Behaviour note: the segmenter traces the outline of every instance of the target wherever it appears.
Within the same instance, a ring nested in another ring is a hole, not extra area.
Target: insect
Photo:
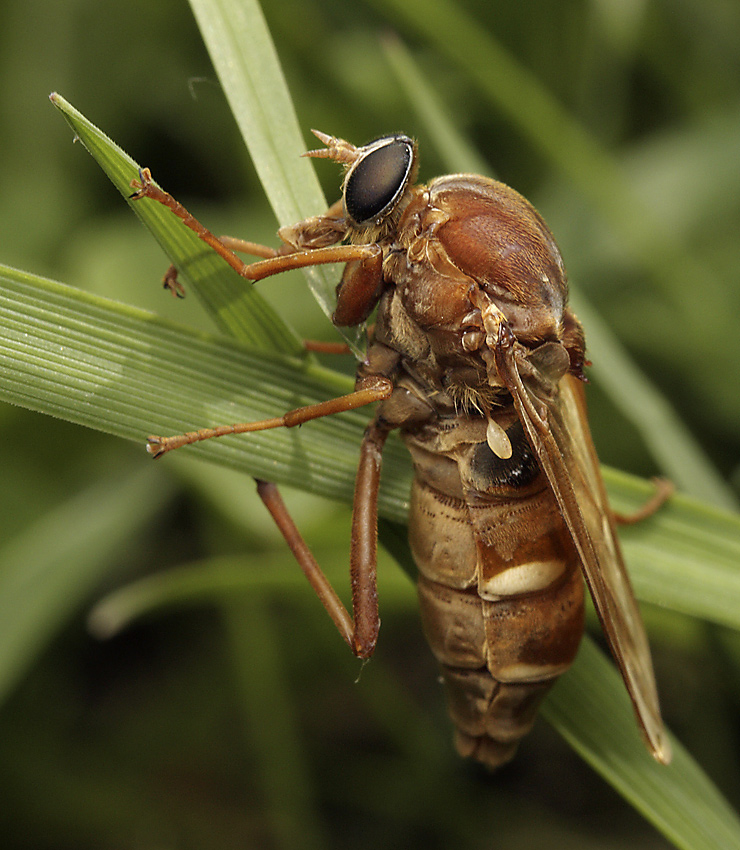
[[[533,723],[540,702],[554,681],[572,664],[584,629],[584,577],[629,694],[647,746],[656,759],[667,764],[671,753],[663,729],[647,639],[623,560],[588,426],[583,393],[585,339],[580,323],[568,308],[565,269],[552,234],[536,210],[518,193],[498,181],[471,174],[447,175],[417,186],[417,145],[404,134],[387,135],[361,147],[314,130],[325,147],[305,154],[343,164],[342,198],[325,213],[280,230],[281,249],[217,239],[142,171],[133,198],[149,197],[167,206],[248,280],[258,280],[290,268],[327,263],[345,263],[333,320],[338,327],[362,324],[377,310],[365,360],[358,367],[355,392],[272,420],[206,429],[172,437],[150,437],[148,449],[156,456],[183,445],[221,435],[292,425],[373,402],[380,402],[361,444],[353,512],[351,554],[352,616],[347,611],[299,535],[273,484],[258,481],[258,490],[315,590],[354,654],[365,659],[373,653],[379,626],[376,580],[377,499],[383,446],[390,430],[398,429],[412,456],[415,472],[410,502],[409,540],[419,571],[418,588],[424,632],[442,670],[458,751],[493,767],[508,761]],[[231,251],[231,246],[261,258],[247,265]]]

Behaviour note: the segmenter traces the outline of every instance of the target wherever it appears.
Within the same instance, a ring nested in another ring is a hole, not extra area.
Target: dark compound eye
[[[348,173],[344,188],[345,209],[348,215],[357,225],[368,224],[382,218],[391,211],[400,198],[410,177],[414,162],[414,146],[412,140],[402,134],[382,138],[366,146],[367,152],[362,156]]]

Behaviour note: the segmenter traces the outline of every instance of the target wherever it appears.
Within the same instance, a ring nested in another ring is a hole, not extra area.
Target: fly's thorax
[[[383,274],[389,285],[381,299],[375,336],[401,353],[410,370],[432,390],[451,391],[460,403],[484,406],[494,401],[502,389],[494,371],[485,366],[489,341],[480,309],[481,295],[501,313],[519,343],[532,350],[547,341],[562,342],[569,352],[573,371],[581,375],[584,345],[579,323],[567,310],[567,285],[562,261],[552,235],[534,208],[516,192],[495,181],[471,175],[451,175],[411,191],[392,242],[384,250]]]
[[[433,348],[437,343],[434,337],[461,333],[467,315],[474,309],[468,294],[474,281],[452,261],[437,236],[438,232],[449,220],[449,214],[431,203],[429,191],[424,187],[417,187],[410,196],[384,263],[384,275],[395,286],[400,304],[396,306],[428,337]]]
[[[499,182],[476,175],[452,175],[436,179],[430,186],[430,203],[447,213],[448,221],[439,228],[438,237],[452,262],[463,272],[475,280],[503,311],[519,341],[556,339],[561,329],[568,293],[564,264],[553,235],[535,208],[513,189]]]
[[[396,240],[399,249],[403,249],[403,266],[398,258],[391,277],[400,289],[405,307],[410,316],[433,337],[453,330],[459,335],[467,334],[466,347],[470,350],[481,344],[481,338],[475,336],[476,323],[471,319],[475,311],[473,290],[478,287],[493,301],[503,314],[519,342],[531,347],[548,340],[559,340],[570,332],[566,315],[568,290],[565,270],[559,250],[549,229],[537,212],[521,195],[499,182],[475,175],[449,175],[435,180],[411,199],[405,214],[400,220]]]
[[[458,409],[475,406],[481,409],[496,402],[505,391],[502,385],[493,381],[478,349],[484,336],[479,312],[471,306],[467,296],[470,282],[451,281],[425,269],[406,273],[400,285],[387,288],[379,301],[374,338],[400,354],[403,371],[410,376],[429,394],[446,393]],[[476,338],[474,346],[469,344],[471,336]],[[411,290],[415,297],[408,297]]]

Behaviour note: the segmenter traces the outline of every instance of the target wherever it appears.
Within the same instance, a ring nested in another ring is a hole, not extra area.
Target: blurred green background
[[[3,479],[0,540],[5,559],[36,546],[55,549],[67,518],[110,502],[111,525],[89,544],[91,587],[64,590],[70,596],[18,669],[0,712],[0,837],[7,848],[447,847],[659,848],[669,846],[541,722],[512,764],[492,777],[455,757],[434,666],[421,638],[412,586],[387,556],[380,565],[382,635],[376,659],[361,672],[292,564],[247,479],[188,460],[152,465],[141,447],[4,405],[0,410]],[[452,118],[496,174],[535,202],[557,236],[572,279],[665,396],[726,479],[738,489],[740,317],[740,7],[735,0],[491,3],[471,0],[459,5],[600,144],[662,227],[666,237],[643,246],[615,228],[591,195],[504,110],[492,108],[472,74],[386,2],[271,0],[264,8],[306,135],[313,126],[358,142],[399,129],[421,138],[421,180],[445,171],[390,65],[384,44],[394,32],[404,41]],[[209,329],[194,297],[178,303],[159,289],[164,257],[50,105],[46,96],[56,89],[103,129],[214,230],[270,243],[276,227],[208,60],[188,6],[183,1],[0,0],[0,261]],[[724,634],[653,616],[656,665],[668,721],[732,802],[740,799],[737,757],[739,683],[737,656]],[[257,598],[229,597],[161,614],[103,643],[89,636],[85,616],[96,599],[127,580],[180,564],[220,556],[286,575],[285,592]],[[345,589],[349,509],[291,492],[289,506],[323,566]],[[660,470],[638,436],[594,381],[589,394],[595,440],[603,462],[646,476]],[[305,337],[334,339],[334,333],[296,274],[260,287]],[[318,168],[329,199],[338,195],[336,170]],[[537,103],[512,106],[524,114]]]

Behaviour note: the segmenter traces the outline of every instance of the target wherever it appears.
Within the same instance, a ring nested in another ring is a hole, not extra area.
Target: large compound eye
[[[406,135],[394,135],[379,139],[365,146],[367,152],[362,155],[349,171],[345,180],[344,191],[345,208],[348,216],[357,225],[377,223],[393,209],[401,197],[411,175],[414,164],[414,144]]]

